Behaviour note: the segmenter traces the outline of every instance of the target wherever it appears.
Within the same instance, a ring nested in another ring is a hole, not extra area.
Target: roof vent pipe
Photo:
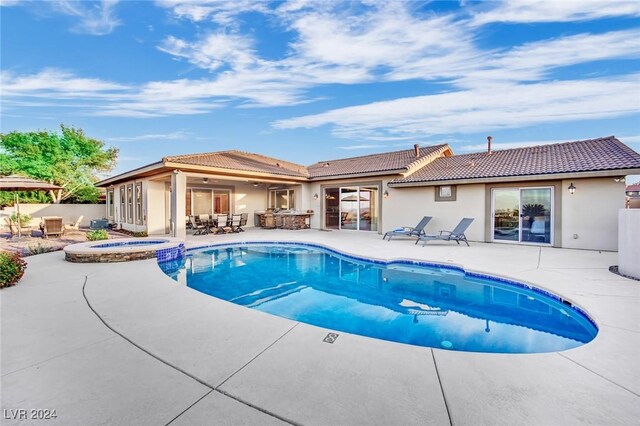
[[[493,139],[492,136],[487,136],[488,146],[488,154],[491,154],[492,152],[491,148],[492,140]]]
[[[418,156],[419,158],[420,153],[420,149],[419,144],[414,144],[414,151],[416,159]]]

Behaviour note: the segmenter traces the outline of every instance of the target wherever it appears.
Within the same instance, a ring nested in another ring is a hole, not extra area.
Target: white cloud
[[[54,9],[61,13],[78,18],[78,23],[71,29],[76,32],[94,35],[103,35],[110,34],[120,23],[115,14],[114,10],[119,0],[102,0],[98,3],[92,2],[85,2],[74,0],[57,0],[51,3]]]
[[[343,137],[367,136],[372,132],[385,132],[392,136],[424,136],[449,133],[468,133],[493,129],[524,127],[546,123],[617,117],[637,113],[640,106],[637,94],[639,74],[615,78],[574,81],[558,81],[525,85],[509,84],[431,95],[399,99],[331,110],[320,114],[310,115],[277,121],[274,126],[281,129],[310,128],[333,124],[335,135]]]
[[[114,142],[130,142],[147,141],[170,140],[180,140],[185,139],[193,133],[181,131],[177,131],[163,134],[147,134],[132,136],[125,136],[105,138],[109,141]]]
[[[209,19],[222,25],[228,25],[235,24],[237,16],[249,12],[269,13],[268,3],[263,1],[249,0],[221,1],[222,0],[157,0],[156,4],[161,7],[171,9],[174,15],[179,18],[185,18],[196,22],[200,22]]]
[[[640,16],[640,3],[633,0],[624,1],[610,0],[513,0],[499,3],[489,2],[483,4],[481,9],[490,9],[476,12],[473,17],[472,24],[479,25],[497,22],[526,23],[547,22],[562,22],[592,20],[602,18],[624,16]]]
[[[338,149],[347,150],[351,150],[370,149],[384,148],[387,146],[385,145],[364,144],[358,144],[360,145],[339,146]]]
[[[0,7],[8,7],[16,5],[22,1],[23,0],[0,0]]]

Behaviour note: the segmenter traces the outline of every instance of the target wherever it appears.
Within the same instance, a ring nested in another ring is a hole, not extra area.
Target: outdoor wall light
[[[315,199],[313,200],[318,200],[319,196],[316,192],[313,197]]]
[[[208,178],[206,177],[203,178],[203,183],[206,183],[204,184],[208,183]]]
[[[572,182],[568,188],[570,194],[574,194],[576,189],[576,188]]]
[[[389,197],[389,193],[386,189],[383,194],[384,198],[388,198]]]

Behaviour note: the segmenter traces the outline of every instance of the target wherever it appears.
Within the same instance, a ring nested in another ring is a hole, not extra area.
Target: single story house
[[[487,151],[456,156],[449,145],[444,144],[349,158],[326,160],[307,166],[261,155],[236,150],[165,157],[160,161],[106,179],[96,184],[107,189],[106,217],[126,230],[186,237],[186,219],[189,215],[227,213],[249,213],[249,226],[256,225],[253,212],[272,208],[314,212],[309,225],[317,229],[359,231],[383,233],[400,226],[414,226],[424,214],[433,217],[427,232],[453,228],[463,216],[475,218],[467,233],[469,240],[489,242],[544,245],[558,247],[609,250],[617,250],[617,211],[625,206],[625,175],[640,174],[640,155],[612,136],[602,138],[530,147],[491,151],[491,136]]]

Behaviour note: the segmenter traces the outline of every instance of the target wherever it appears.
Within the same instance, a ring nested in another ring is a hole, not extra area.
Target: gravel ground
[[[68,231],[61,237],[54,237],[46,239],[42,238],[42,231],[32,231],[31,236],[24,236],[19,239],[15,238],[11,238],[9,233],[0,231],[0,251],[7,251],[18,252],[23,256],[30,256],[34,250],[41,252],[62,250],[67,245],[83,242],[87,241],[86,236],[87,229],[82,229],[79,231]],[[122,238],[127,236],[117,232],[111,231],[107,231],[109,234],[109,239]]]

